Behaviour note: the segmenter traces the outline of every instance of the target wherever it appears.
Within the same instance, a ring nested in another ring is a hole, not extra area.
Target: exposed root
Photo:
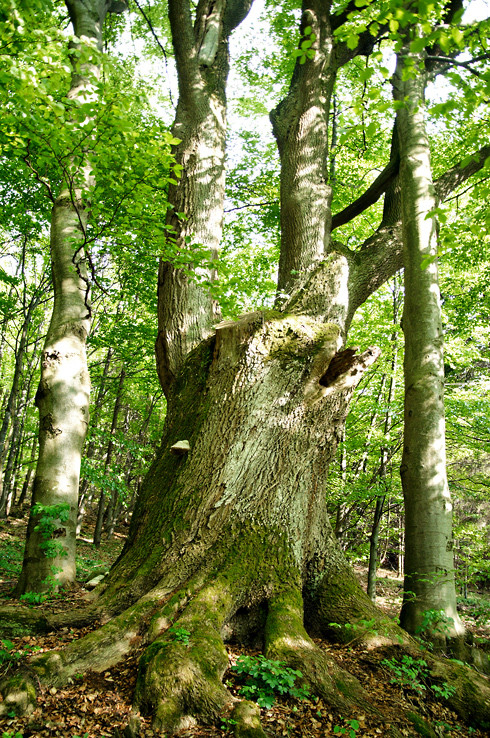
[[[5,715],[13,712],[17,715],[22,715],[31,712],[34,708],[36,701],[36,690],[34,685],[30,678],[21,674],[3,680],[0,684],[0,693],[3,699],[0,702],[0,715]]]
[[[235,738],[265,738],[266,735],[262,729],[260,721],[260,710],[257,704],[246,700],[238,702],[234,707],[230,717],[235,721],[234,734]]]
[[[86,606],[67,611],[56,613],[45,612],[22,606],[0,606],[0,631],[2,636],[11,638],[32,635],[44,634],[64,627],[81,628],[100,620],[104,615],[109,616],[101,608],[93,605]]]
[[[431,678],[440,685],[446,683],[454,692],[447,698],[447,704],[467,723],[489,728],[490,724],[490,679],[466,665],[456,663],[452,661],[443,659],[431,659],[430,657],[425,659],[429,665]]]
[[[145,622],[155,609],[155,602],[151,600],[141,601],[103,626],[68,645],[62,651],[51,651],[32,658],[29,663],[30,668],[41,682],[59,687],[65,684],[76,674],[89,670],[100,672],[112,667],[124,659],[134,646],[144,638],[145,632]]]
[[[321,697],[338,711],[347,712],[356,707],[369,712],[373,709],[364,690],[356,678],[338,666],[335,661],[317,646],[307,633],[303,625],[303,600],[298,590],[293,589],[275,597],[270,601],[265,633],[266,655],[286,661],[290,666],[301,671],[313,694]]]
[[[352,642],[362,643],[369,648],[388,647],[392,645],[402,645],[409,647],[414,645],[414,640],[390,618],[382,613],[372,602],[361,587],[353,571],[344,563],[336,570],[332,568],[321,578],[320,582],[308,596],[305,612],[308,627],[314,634],[327,640],[346,644]]]
[[[223,626],[234,610],[233,597],[221,578],[203,587],[190,603],[171,629],[155,640],[146,650],[141,659],[135,697],[135,707],[145,713],[154,714],[153,728],[170,733],[191,725],[196,718],[205,723],[215,723],[226,706],[231,703],[231,696],[221,681],[228,664],[228,656],[220,633]]]

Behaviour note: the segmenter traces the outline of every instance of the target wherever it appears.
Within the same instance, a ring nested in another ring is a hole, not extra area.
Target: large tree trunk
[[[75,548],[81,454],[88,426],[90,384],[86,354],[86,342],[90,327],[89,283],[86,270],[85,237],[88,216],[85,198],[93,180],[86,150],[77,152],[81,160],[68,168],[60,194],[53,203],[50,236],[51,261],[54,295],[54,305],[41,360],[41,376],[36,398],[40,421],[39,430],[39,455],[33,486],[32,506],[28,526],[23,568],[15,591],[20,594],[30,591],[42,592],[74,582],[76,575]],[[125,4],[106,0],[66,0],[78,46],[84,37],[94,40],[97,48],[82,65],[73,57],[72,85],[67,97],[85,103],[93,99],[96,83],[100,75],[99,52],[102,46],[102,28],[107,12],[121,10]]]
[[[102,671],[119,662],[137,644],[146,646],[141,658],[134,702],[135,713],[152,714],[154,728],[169,734],[197,720],[213,724],[233,700],[221,680],[228,663],[224,642],[228,639],[262,644],[266,655],[300,668],[311,691],[345,714],[357,710],[371,710],[369,699],[353,676],[339,669],[309,634],[350,641],[354,625],[358,637],[370,645],[409,643],[397,626],[375,608],[360,586],[335,541],[326,512],[325,484],[329,461],[333,457],[353,389],[378,353],[369,350],[359,356],[337,352],[339,333],[337,326],[302,315],[258,312],[219,326],[215,334],[191,353],[172,386],[162,444],[140,493],[125,549],[96,595],[96,612],[108,623],[61,651],[40,655],[29,664],[41,683],[60,685],[86,669]],[[173,637],[170,626],[189,631],[188,646]],[[489,717],[483,704],[480,719]]]
[[[405,564],[404,597],[400,620],[404,628],[413,634],[423,628],[432,640],[445,643],[446,637],[460,637],[465,632],[456,608],[455,576],[452,528],[452,503],[446,475],[443,338],[437,263],[436,200],[432,178],[429,143],[425,127],[424,94],[426,79],[423,54],[410,54],[406,45],[404,55],[400,56],[394,80],[395,98],[404,103],[397,113],[397,120],[400,144],[400,175],[404,254],[404,273],[405,295],[403,321],[405,340],[404,368],[405,390],[404,437],[401,474],[405,505]],[[404,69],[407,57],[415,67],[417,73]]]
[[[371,710],[368,697],[354,678],[342,670],[314,643],[311,634],[351,640],[353,630],[370,645],[411,641],[399,628],[377,610],[361,588],[335,541],[326,511],[325,488],[328,469],[341,434],[353,390],[379,352],[374,347],[359,351],[343,347],[355,308],[401,267],[402,255],[399,221],[390,217],[356,254],[329,237],[330,192],[322,162],[329,160],[326,133],[328,93],[337,67],[371,48],[376,38],[367,29],[355,51],[349,51],[332,33],[348,16],[328,16],[325,2],[303,0],[303,33],[308,23],[316,28],[315,58],[297,64],[287,101],[275,109],[274,126],[283,161],[291,156],[291,173],[283,178],[283,187],[293,187],[293,203],[284,192],[281,201],[296,214],[297,233],[282,234],[281,274],[291,298],[276,311],[254,313],[211,327],[211,297],[183,271],[163,265],[160,272],[158,362],[168,407],[162,443],[138,497],[126,545],[111,572],[95,595],[91,612],[104,618],[105,625],[61,651],[32,658],[30,667],[42,684],[61,684],[86,669],[102,671],[119,662],[137,645],[143,647],[134,702],[135,709],[152,715],[155,729],[168,734],[197,720],[213,723],[233,700],[221,680],[228,663],[224,639],[262,641],[265,653],[300,668],[312,691],[340,710]],[[221,227],[216,208],[223,194],[221,181],[225,67],[228,35],[250,7],[250,0],[199,0],[193,27],[189,0],[168,0],[181,94],[177,118],[188,115],[188,127],[181,127],[182,160],[187,169],[171,200],[185,218],[173,213],[176,235],[203,233],[197,239],[211,254]],[[313,222],[306,211],[316,204],[307,193],[305,169],[311,165],[316,173],[312,192],[320,198],[325,224]],[[475,719],[489,720],[488,688],[475,677],[484,699],[472,698]],[[188,645],[174,638],[170,625],[189,631]],[[466,675],[455,693],[466,711],[471,700],[460,699],[467,687]],[[186,316],[194,303],[194,288],[200,315],[190,324]],[[445,183],[461,181],[461,166]],[[312,148],[306,152],[301,130],[306,131]],[[213,233],[206,232],[206,201]],[[20,692],[18,683],[3,691]],[[192,114],[201,122],[195,131]],[[354,211],[363,212],[362,198]],[[263,735],[258,725],[253,735]]]

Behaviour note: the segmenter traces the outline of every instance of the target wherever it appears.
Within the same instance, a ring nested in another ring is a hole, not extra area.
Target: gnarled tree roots
[[[267,657],[280,660],[303,673],[303,684],[315,695],[344,715],[354,715],[360,711],[380,717],[358,680],[335,663],[333,659],[314,642],[305,629],[302,579],[281,545],[257,547],[255,557],[245,556],[244,545],[234,541],[223,554],[213,557],[179,589],[171,593],[163,580],[140,600],[99,628],[58,652],[52,652],[31,658],[27,670],[0,685],[4,700],[0,707],[25,713],[35,700],[35,684],[60,686],[70,681],[75,674],[88,670],[103,671],[119,662],[133,649],[143,647],[134,697],[132,722],[137,725],[139,713],[153,716],[153,728],[163,734],[172,734],[197,722],[215,725],[225,713],[235,721],[235,735],[245,737],[264,736],[257,706],[247,701],[238,702],[221,681],[229,663],[225,639],[239,639],[249,643],[261,643]],[[488,679],[461,665],[431,658],[428,662],[433,681],[444,681],[455,689],[449,703],[464,718],[482,724],[490,721],[490,691]],[[349,629],[368,644],[376,630],[383,634],[383,645],[414,651],[417,647],[391,623],[388,629],[382,613],[374,609],[359,587],[357,594],[357,630]],[[324,627],[335,634],[349,632],[346,614],[340,607],[337,612],[340,628]],[[330,611],[319,607],[312,619],[318,632]],[[354,597],[352,581],[346,583],[345,600]],[[343,582],[337,578],[333,599],[340,597]],[[328,589],[317,587],[317,596],[328,597]],[[361,622],[371,624],[362,632]],[[392,728],[388,733],[394,736],[398,732]],[[362,602],[366,609],[362,620]]]

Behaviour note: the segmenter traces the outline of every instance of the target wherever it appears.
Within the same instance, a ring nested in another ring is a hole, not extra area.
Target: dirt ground
[[[389,725],[396,727],[404,737],[418,735],[413,725],[404,717],[411,709],[423,716],[436,736],[456,736],[482,738],[489,733],[462,724],[454,713],[432,694],[429,687],[418,689],[403,686],[393,681],[394,673],[383,663],[384,654],[377,651],[367,651],[353,640],[350,644],[342,646],[316,641],[343,667],[356,676],[368,692],[384,719],[360,714],[339,715],[314,696],[306,700],[278,699],[270,710],[260,709],[264,729],[269,736],[286,736],[320,738],[327,736],[385,736]],[[121,664],[103,673],[89,673],[76,677],[73,683],[62,689],[39,689],[37,707],[30,715],[21,718],[9,716],[0,719],[0,738],[61,737],[80,738],[122,738],[129,717],[136,678],[139,653],[134,653]],[[12,518],[7,521],[0,521],[0,605],[16,603],[9,596],[20,568],[25,526],[24,520]],[[65,628],[57,632],[44,636],[3,639],[0,645],[0,680],[13,666],[9,655],[59,649],[72,640],[80,637],[89,630]],[[120,530],[110,541],[104,540],[98,552],[90,542],[90,529],[83,531],[79,544],[79,578],[82,583],[92,568],[102,564],[110,565],[122,547],[125,530]],[[389,571],[382,568],[379,572],[377,604],[390,616],[396,616],[400,605],[402,581]],[[50,599],[36,606],[49,611],[65,610],[82,604],[86,591],[81,583],[61,597]],[[233,723],[224,715],[219,725],[193,728],[179,735],[188,737],[213,737],[233,734]],[[472,618],[471,609],[462,613],[467,625],[477,638],[490,639],[490,623]],[[233,672],[229,670],[223,679],[236,696],[240,687]],[[142,738],[154,736],[149,720],[142,719],[140,734]],[[230,667],[244,650],[229,647]],[[357,573],[362,583],[365,579],[365,570],[358,566]]]

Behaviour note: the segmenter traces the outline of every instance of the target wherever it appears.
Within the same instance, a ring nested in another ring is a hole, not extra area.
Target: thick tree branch
[[[385,192],[387,188],[394,180],[398,173],[399,165],[399,157],[389,162],[385,168],[365,192],[356,200],[340,212],[334,215],[332,221],[332,231],[337,228],[347,223],[376,202]]]
[[[440,202],[444,202],[447,197],[470,177],[482,169],[486,161],[490,156],[490,145],[486,145],[474,154],[471,159],[464,164],[460,162],[448,170],[435,181],[436,194]]]
[[[224,25],[226,33],[229,34],[242,22],[249,12],[254,0],[228,0],[226,7],[224,18]]]
[[[352,254],[350,259],[349,290],[350,295],[348,324],[359,306],[384,283],[403,267],[403,261],[401,231],[401,221],[388,224],[382,223],[373,235],[368,238],[362,245],[359,251]],[[464,163],[460,162],[440,176],[434,183],[437,198],[439,202],[443,202],[452,192],[463,184],[467,179],[481,170],[490,154],[490,148],[488,144],[475,153],[470,161]],[[345,247],[337,249],[334,242],[334,251],[345,251]]]
[[[178,71],[179,95],[181,99],[189,99],[195,91],[199,80],[198,71],[198,62],[189,0],[168,0],[168,14],[171,28],[173,45]]]

